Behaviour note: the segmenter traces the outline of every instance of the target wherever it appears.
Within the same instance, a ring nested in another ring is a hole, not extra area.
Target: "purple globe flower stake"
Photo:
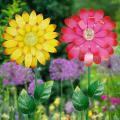
[[[4,64],[0,66],[0,76],[1,76],[3,80],[3,84],[4,86],[11,85],[17,85],[15,86],[19,85],[23,85],[30,82],[34,81],[34,75],[32,71],[32,69],[28,69],[21,65],[18,65],[14,62],[8,62],[4,63]]]
[[[61,98],[60,111],[60,118],[61,120],[62,108],[62,103],[63,105],[62,100],[62,81],[68,80],[69,81],[70,81],[72,88],[74,91],[73,82],[77,79],[79,79],[80,75],[84,73],[84,66],[82,62],[81,62],[77,59],[69,60],[61,58],[58,58],[53,60],[52,59],[49,70],[51,79],[59,81],[57,80],[60,80],[60,90],[61,90],[60,94]],[[66,109],[66,113],[69,108],[67,110],[67,106]]]

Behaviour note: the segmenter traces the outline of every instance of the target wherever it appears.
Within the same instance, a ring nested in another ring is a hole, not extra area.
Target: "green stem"
[[[91,69],[92,68],[88,67],[88,89],[90,85],[91,73]],[[89,120],[88,114],[89,108],[86,110],[86,120]]]
[[[60,120],[61,120],[62,116],[62,79],[60,82],[60,94],[61,98],[60,109]]]

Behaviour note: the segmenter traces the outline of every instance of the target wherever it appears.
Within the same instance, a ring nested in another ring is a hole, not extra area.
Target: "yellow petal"
[[[31,24],[30,26],[29,24],[25,26],[25,28],[26,32],[30,32],[31,30]]]
[[[38,14],[40,15],[37,15],[37,23],[39,24],[43,19],[43,15],[42,14]]]
[[[36,48],[39,50],[43,49],[42,48],[42,45],[40,44],[36,44]]]
[[[29,47],[25,46],[23,49],[23,52],[25,55],[29,53],[30,51]]]
[[[36,23],[36,18],[37,20],[36,13],[35,11],[32,11],[30,15],[29,22],[30,25],[35,25]]]
[[[29,22],[29,15],[25,10],[22,15],[22,19],[23,18],[25,22]]]
[[[46,39],[53,39],[57,37],[58,35],[58,33],[56,32],[49,32],[45,34],[44,37]]]
[[[42,36],[44,33],[44,31],[43,30],[39,30],[37,34],[38,37]]]
[[[39,51],[36,52],[36,57],[41,64],[45,65],[45,57],[43,53]]]
[[[16,14],[15,18],[17,23],[19,27],[23,27],[25,25],[25,21],[24,20],[20,15]]]
[[[35,34],[38,30],[38,26],[34,25],[32,28],[32,32],[35,32]]]
[[[19,35],[18,34],[15,38],[16,41],[23,41],[23,36]]]
[[[41,38],[38,38],[38,42],[41,43],[45,42],[45,39],[43,37],[39,37]]]
[[[16,61],[17,64],[22,64],[24,59],[23,55],[22,57],[21,55]]]
[[[17,46],[22,48],[23,46],[24,48],[24,43],[22,42],[18,42],[18,45]]]
[[[13,48],[6,48],[4,51],[4,53],[5,55],[9,55],[13,53],[14,52],[16,48],[15,47]]]
[[[19,34],[23,36],[25,33],[25,29],[21,28],[19,28],[18,31]]]
[[[31,67],[34,68],[37,66],[37,58],[36,57],[32,57],[32,60]]]
[[[21,55],[22,54],[22,50],[19,48],[17,48],[11,55],[11,59],[13,60],[17,60]]]
[[[17,33],[16,29],[12,27],[7,27],[6,30],[7,33],[13,36],[15,36]]]
[[[12,47],[16,47],[17,45],[17,41],[13,40],[7,40],[9,41],[5,41],[2,45],[4,46],[3,47],[11,48]]]
[[[43,50],[42,52],[44,55],[46,60],[50,60],[50,54],[47,52]]]
[[[56,29],[56,25],[54,24],[50,24],[46,29],[47,32],[52,32]]]
[[[51,39],[53,40],[49,40],[45,42],[47,44],[51,46],[55,47],[59,45],[59,41],[55,40],[57,39]]]
[[[34,57],[36,53],[36,51],[35,47],[31,47],[31,53]]]
[[[17,25],[17,24],[15,20],[11,19],[9,22],[9,24],[11,27],[15,27],[16,29]]]
[[[57,51],[54,47],[49,45],[50,44],[43,44],[43,48],[45,51],[53,53],[57,52]]]
[[[1,36],[6,40],[13,40],[13,37],[9,34],[5,33]]]
[[[42,30],[46,29],[48,26],[50,22],[50,18],[47,18],[42,21],[41,22],[39,25],[39,28]]]
[[[29,54],[26,54],[25,59],[25,65],[28,69],[31,65],[32,61],[32,56],[29,52]]]

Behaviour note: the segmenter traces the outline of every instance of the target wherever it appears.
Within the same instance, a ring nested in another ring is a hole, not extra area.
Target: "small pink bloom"
[[[120,104],[120,99],[118,98],[112,97],[111,100],[112,105],[116,105]]]
[[[102,94],[101,99],[104,101],[108,100],[108,96],[107,95],[103,95]]]
[[[101,61],[108,60],[111,55],[113,55],[114,51],[113,46],[115,46],[118,44],[116,40],[117,38],[117,36],[115,32],[112,32],[112,31],[115,27],[115,23],[111,20],[109,16],[105,16],[104,18],[104,12],[101,10],[94,11],[93,9],[88,10],[88,11],[85,9],[81,9],[79,13],[79,15],[73,15],[72,17],[65,19],[65,21],[66,27],[63,27],[61,31],[62,32],[61,41],[65,43],[69,43],[66,49],[66,50],[68,53],[68,57],[71,59],[75,58],[79,58],[80,61],[84,61],[85,65],[89,66],[92,65],[93,62],[100,65]]]

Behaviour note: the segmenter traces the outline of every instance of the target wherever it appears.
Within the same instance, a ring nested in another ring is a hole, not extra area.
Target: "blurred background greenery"
[[[118,36],[118,41],[120,41],[120,0],[0,0],[0,45],[2,44],[3,40],[2,35],[6,25],[8,24],[9,19],[14,18],[14,15],[17,13],[21,14],[24,11],[31,12],[31,10],[35,10],[38,13],[43,13],[45,18],[47,17],[51,17],[52,23],[54,23],[58,25],[57,30],[60,34],[60,30],[63,25],[64,27],[64,20],[65,18],[70,16],[74,13],[78,12],[81,8],[85,8],[89,9],[90,8],[94,8],[95,10],[99,9],[103,9],[105,11],[105,15],[109,15],[113,21],[114,20],[116,22],[116,26],[117,26],[115,30],[117,32]],[[119,83],[120,77],[113,77],[113,83],[112,83],[110,82],[108,82],[107,87],[108,91],[110,91],[110,95],[113,95],[117,97],[120,97],[120,81]],[[54,55],[52,55],[51,60],[55,58],[62,57],[67,58],[67,56],[65,52],[65,46],[66,45],[62,44],[56,49],[58,49],[58,53]],[[95,65],[92,69],[92,79],[93,81],[96,80],[106,81],[106,79],[110,79],[102,75],[98,74],[96,70],[96,66]],[[40,66],[42,67],[41,72],[42,79],[46,80],[50,79],[49,74],[49,69],[48,71],[50,61],[49,61],[46,66]],[[4,47],[3,49],[1,45],[0,54],[0,64],[8,60],[8,56],[7,58],[3,53]],[[81,85],[83,89],[86,85],[87,78],[85,74],[83,82],[81,82]],[[115,54],[119,55],[120,53],[120,44],[115,50]],[[120,119],[120,111],[118,108],[117,114]],[[67,92],[71,92],[68,88]],[[114,86],[117,86],[113,88],[113,84],[114,82]],[[60,92],[58,89],[58,93]]]

